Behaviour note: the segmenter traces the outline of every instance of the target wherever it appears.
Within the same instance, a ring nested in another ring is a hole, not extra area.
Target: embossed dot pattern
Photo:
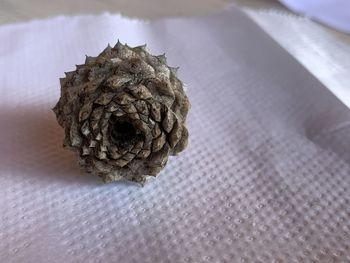
[[[5,74],[0,75],[1,92],[0,113],[0,262],[206,262],[350,262],[350,111],[253,23],[233,7],[218,14],[201,18],[162,20],[145,23],[109,15],[62,18],[1,27],[0,67]],[[169,163],[159,176],[142,187],[127,183],[102,184],[99,180],[80,171],[73,153],[62,149],[63,133],[50,110],[59,96],[58,78],[73,65],[84,61],[84,54],[95,55],[109,42],[114,45],[117,37],[133,46],[146,43],[153,54],[166,52],[170,66],[181,66],[179,76],[187,85],[192,108],[188,120],[190,139],[188,148],[176,158],[170,158]]]

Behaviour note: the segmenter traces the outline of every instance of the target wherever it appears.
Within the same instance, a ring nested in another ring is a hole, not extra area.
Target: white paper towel
[[[0,262],[253,262],[350,262],[350,111],[252,22],[233,7],[218,14],[203,18],[162,20],[147,23],[134,21],[110,15],[63,18],[0,27],[0,90]],[[99,179],[81,173],[72,153],[61,148],[63,133],[50,109],[60,96],[58,78],[84,60],[84,54],[96,55],[109,43],[113,44],[119,39],[131,45],[147,43],[151,52],[156,54],[167,52],[169,65],[180,66],[180,76],[189,87],[188,91],[192,106],[188,121],[191,140],[186,151],[170,161],[159,177],[142,187],[124,183],[102,184]]]
[[[347,0],[279,0],[283,3],[288,7],[297,12],[302,13],[329,26],[334,28],[345,32],[350,33],[350,2]]]

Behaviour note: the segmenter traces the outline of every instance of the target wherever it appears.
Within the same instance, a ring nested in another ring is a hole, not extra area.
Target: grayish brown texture
[[[175,155],[183,150],[187,146],[188,132],[185,126],[186,117],[190,106],[187,96],[184,92],[182,83],[176,76],[177,68],[167,67],[165,55],[155,56],[148,53],[145,46],[130,47],[119,42],[113,48],[109,46],[97,57],[86,57],[85,64],[76,66],[76,70],[67,73],[65,78],[60,79],[61,87],[61,96],[57,104],[54,108],[58,122],[65,130],[64,147],[77,152],[80,165],[88,172],[98,175],[106,182],[117,181],[123,179],[144,183],[148,176],[156,176],[167,163],[169,155]]]
[[[146,1],[134,0],[53,0],[49,1],[45,0],[0,0],[0,23],[8,23],[20,21],[26,21],[35,18],[44,18],[61,15],[94,14],[99,14],[104,12],[119,13],[124,16],[142,19],[155,19],[165,17],[184,16],[205,15],[220,10],[226,6],[229,0],[148,0]]]

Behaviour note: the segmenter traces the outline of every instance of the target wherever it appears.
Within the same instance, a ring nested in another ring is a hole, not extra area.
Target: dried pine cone
[[[154,56],[148,53],[144,46],[132,48],[118,42],[114,48],[108,46],[98,57],[86,57],[85,64],[77,66],[75,71],[66,73],[66,77],[61,79],[61,96],[57,104],[54,108],[58,122],[65,130],[64,146],[78,153],[79,164],[87,171],[98,175],[106,182],[124,179],[143,183],[148,176],[156,176],[166,164],[169,155],[175,155],[187,146],[188,132],[185,126],[186,116],[190,106],[187,96],[184,92],[182,83],[176,76],[176,69],[166,65],[166,59],[164,55]]]

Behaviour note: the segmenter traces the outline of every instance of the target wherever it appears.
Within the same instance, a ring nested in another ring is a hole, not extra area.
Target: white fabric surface
[[[347,108],[243,14],[232,7],[221,13],[203,18],[162,20],[149,23],[134,21],[110,15],[63,18],[0,27],[0,66],[0,92],[0,262],[245,262],[348,262],[350,258],[350,113]],[[50,109],[59,97],[59,79],[64,71],[74,70],[73,65],[84,62],[84,54],[96,55],[109,43],[114,44],[118,39],[131,45],[147,43],[152,53],[167,52],[169,64],[180,67],[180,77],[186,82],[192,106],[188,121],[190,140],[187,150],[176,158],[172,158],[160,176],[143,187],[122,183],[103,184],[97,179],[81,173],[72,153],[61,148],[63,133]]]
[[[297,12],[302,13],[321,22],[337,29],[345,32],[350,33],[350,0],[279,0],[293,10]]]

